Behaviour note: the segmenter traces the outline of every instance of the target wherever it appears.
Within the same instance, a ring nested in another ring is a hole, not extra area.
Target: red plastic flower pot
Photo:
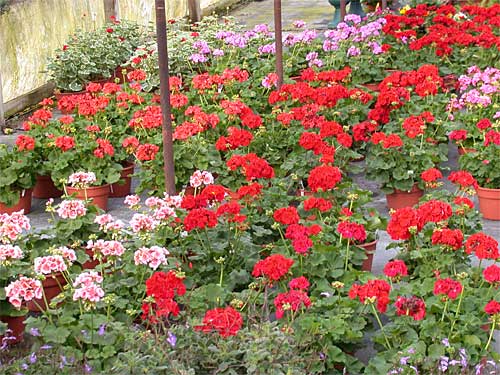
[[[74,195],[78,199],[84,200],[87,199],[91,200],[91,204],[95,205],[105,211],[107,210],[108,202],[110,191],[110,184],[105,185],[81,189],[73,187],[67,186],[66,189],[68,195]]]
[[[8,206],[0,202],[0,213],[4,213],[11,214],[20,210],[24,210],[24,214],[30,213],[31,207],[32,193],[32,189],[26,189],[19,192],[20,196],[19,200],[16,204],[12,206]]]
[[[36,183],[34,187],[32,196],[35,198],[44,199],[53,198],[57,198],[61,196],[63,192],[55,187],[54,183],[51,178],[51,176],[43,175],[44,176],[38,175],[36,177]]]
[[[134,169],[135,165],[132,163],[127,163],[123,168],[121,172],[121,176],[119,182],[111,184],[110,193],[109,197],[114,198],[125,197],[131,194],[131,185],[132,179],[131,175],[134,173]]]
[[[482,214],[485,219],[494,220],[500,220],[500,189],[493,189],[479,187],[476,189],[479,203],[479,210]]]
[[[412,207],[419,202],[419,200],[423,195],[424,192],[415,184],[412,189],[408,192],[395,189],[394,193],[388,194],[386,196],[387,204],[388,208],[396,210],[405,207]]]

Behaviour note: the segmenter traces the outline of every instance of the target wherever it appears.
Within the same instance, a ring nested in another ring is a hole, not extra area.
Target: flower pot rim
[[[496,188],[489,188],[478,186],[476,190],[479,191],[481,190],[487,192],[485,191],[492,192],[500,191],[500,187]]]

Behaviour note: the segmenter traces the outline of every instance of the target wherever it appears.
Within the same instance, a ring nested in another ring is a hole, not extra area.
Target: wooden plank
[[[52,96],[54,91],[55,85],[51,82],[50,82],[40,87],[18,97],[9,101],[4,104],[5,118],[7,118],[13,115],[37,104],[45,98]]]
[[[5,126],[5,115],[3,99],[2,84],[1,71],[0,73],[0,129],[3,129]]]
[[[104,8],[105,22],[109,22],[111,18],[111,17],[115,17],[117,16],[116,11],[116,0],[103,0],[104,4]]]
[[[200,1],[198,0],[188,0],[189,16],[191,23],[195,23],[200,21],[201,19],[201,12]]]

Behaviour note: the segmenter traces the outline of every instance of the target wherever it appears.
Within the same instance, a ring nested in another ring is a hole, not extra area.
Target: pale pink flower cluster
[[[0,215],[0,243],[8,243],[16,240],[23,230],[30,230],[30,222],[28,217],[24,215],[24,210],[20,210],[9,215],[5,213]]]
[[[116,220],[109,214],[104,214],[102,215],[98,215],[93,222],[98,224],[100,230],[105,232],[112,231],[118,231],[124,228],[124,223],[120,220]]]
[[[87,210],[83,201],[79,200],[65,200],[60,203],[58,210],[57,208],[57,213],[61,218],[66,219],[74,219],[78,217],[86,215]]]
[[[134,254],[134,260],[136,265],[142,264],[147,265],[151,268],[155,270],[159,267],[160,264],[167,265],[167,260],[166,258],[170,252],[165,248],[157,246],[153,246],[149,248],[145,247],[139,248]]]
[[[140,202],[140,197],[137,195],[129,195],[125,198],[124,203],[130,207],[128,208],[134,208],[138,206]]]
[[[165,205],[165,206],[158,207],[153,213],[153,215],[154,219],[160,221],[170,217],[176,217],[176,213],[174,208]]]
[[[76,186],[80,187],[89,186],[96,182],[96,177],[95,173],[91,172],[86,172],[80,171],[74,173],[70,175],[68,179],[68,183],[72,186]]]
[[[23,301],[30,301],[35,298],[40,300],[42,297],[42,285],[40,281],[35,279],[29,278],[24,276],[20,276],[18,280],[11,282],[5,289],[6,295],[12,305],[17,308],[20,308]]]
[[[150,216],[142,214],[134,214],[130,222],[130,225],[132,229],[135,233],[142,231],[148,232],[154,230],[158,225],[159,224],[157,220]]]
[[[49,255],[51,256],[38,257],[34,259],[34,269],[37,274],[42,274],[47,275],[59,272],[63,272],[67,270],[67,266],[64,259],[61,255]]]
[[[199,187],[203,184],[204,185],[209,185],[214,183],[214,179],[211,173],[207,171],[204,171],[196,170],[190,178],[190,186],[195,188]]]
[[[95,241],[95,242],[91,240],[87,242],[87,249],[92,250],[95,254],[100,253],[104,256],[116,256],[118,257],[124,254],[125,248],[120,242],[112,240],[110,241],[100,240],[102,239]]]
[[[23,252],[19,246],[15,246],[10,244],[5,244],[7,245],[0,245],[0,264],[1,264],[8,261],[12,259],[20,259],[24,256]]]
[[[79,299],[90,302],[99,302],[104,295],[103,289],[98,284],[102,283],[103,279],[97,272],[93,271],[89,271],[81,274],[74,280],[73,286],[76,288],[73,295],[73,300],[75,301]]]
[[[163,200],[167,206],[171,207],[180,208],[182,203],[182,197],[178,195],[175,195],[171,196],[166,193],[164,193],[164,197]]]
[[[66,260],[70,262],[73,262],[77,260],[76,255],[74,250],[69,248],[65,246],[63,246],[55,249],[54,249],[52,253],[55,254],[60,255]]]

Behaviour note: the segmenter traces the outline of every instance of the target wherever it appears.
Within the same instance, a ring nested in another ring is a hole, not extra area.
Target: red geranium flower
[[[257,277],[263,276],[264,277],[271,281],[277,281],[287,274],[290,268],[294,262],[292,259],[289,259],[280,254],[275,254],[257,262],[254,267],[252,272],[252,276]]]
[[[75,142],[73,137],[67,136],[62,136],[55,139],[55,145],[59,148],[64,152],[69,150],[73,148],[75,146]]]
[[[500,303],[494,300],[491,300],[491,301],[487,303],[484,309],[485,313],[486,313],[489,315],[493,315],[500,314]]]
[[[408,298],[399,296],[395,302],[396,312],[397,316],[405,315],[413,317],[414,320],[422,320],[425,316],[426,310],[426,306],[424,300],[415,296]]]
[[[159,150],[159,147],[155,145],[151,144],[144,144],[138,146],[136,152],[136,158],[142,161],[147,161],[154,160],[155,157]]]
[[[187,216],[184,219],[184,225],[185,229],[189,232],[197,228],[202,229],[209,227],[211,228],[217,226],[217,216],[215,212],[208,210],[204,208],[197,208],[199,209],[194,209],[188,212]]]
[[[34,149],[35,145],[35,141],[32,137],[21,134],[17,138],[15,143],[19,151],[23,151],[25,150],[29,151]]]
[[[435,282],[433,291],[434,295],[443,295],[448,298],[452,300],[456,299],[460,294],[462,292],[463,288],[460,282],[447,277],[446,279],[439,279]]]
[[[392,215],[390,220],[387,226],[387,231],[390,236],[394,240],[406,240],[410,238],[412,234],[416,233],[420,229],[418,217],[416,210],[410,207],[406,207],[396,210]]]
[[[377,309],[384,314],[390,301],[389,297],[390,289],[390,285],[384,280],[369,280],[366,284],[362,285],[357,284],[353,284],[349,292],[349,298],[352,299],[359,298],[361,303],[364,303],[368,299],[374,298],[377,302]]]
[[[235,336],[241,328],[243,324],[243,319],[240,313],[233,308],[229,306],[225,308],[217,308],[207,311],[203,319],[203,325],[193,327],[197,331],[201,331],[207,333],[215,331],[222,337]]]
[[[337,232],[340,233],[343,238],[352,239],[359,243],[363,243],[366,239],[366,231],[363,225],[347,221],[343,221],[338,224],[337,228]]]
[[[474,252],[476,256],[480,259],[498,259],[500,256],[499,252],[498,243],[494,238],[483,233],[479,232],[472,235],[468,238],[465,244],[465,249],[467,254]]]
[[[450,173],[448,180],[460,186],[461,190],[466,190],[472,187],[472,188],[476,189],[478,187],[478,183],[470,173],[465,171],[455,171]]]
[[[292,207],[288,207],[277,209],[274,213],[273,217],[275,221],[280,223],[284,225],[297,224],[298,224],[300,218],[298,214],[298,212],[296,208],[291,206]]]
[[[292,279],[288,284],[291,289],[297,289],[304,290],[308,290],[310,284],[306,277],[302,276],[300,276],[300,277]]]
[[[311,302],[305,291],[301,290],[297,290],[293,289],[286,293],[282,293],[278,294],[274,300],[274,304],[276,308],[276,318],[281,319],[284,315],[285,311],[291,310],[292,311],[296,311],[302,306],[308,308],[311,304]]]
[[[342,178],[342,175],[340,169],[336,167],[326,165],[322,165],[312,169],[308,178],[308,184],[310,188],[313,192],[317,192],[320,188],[323,191],[327,191],[333,189]]]
[[[434,231],[432,235],[432,243],[435,244],[443,245],[452,249],[457,250],[461,248],[463,244],[463,232],[459,229],[454,229],[444,228]]]
[[[408,276],[408,270],[406,264],[401,260],[395,260],[387,263],[384,267],[383,271],[386,276],[394,280],[399,279],[404,276]]]
[[[492,264],[484,269],[483,272],[483,276],[486,282],[491,283],[491,284],[500,282],[500,267],[495,264]]]

